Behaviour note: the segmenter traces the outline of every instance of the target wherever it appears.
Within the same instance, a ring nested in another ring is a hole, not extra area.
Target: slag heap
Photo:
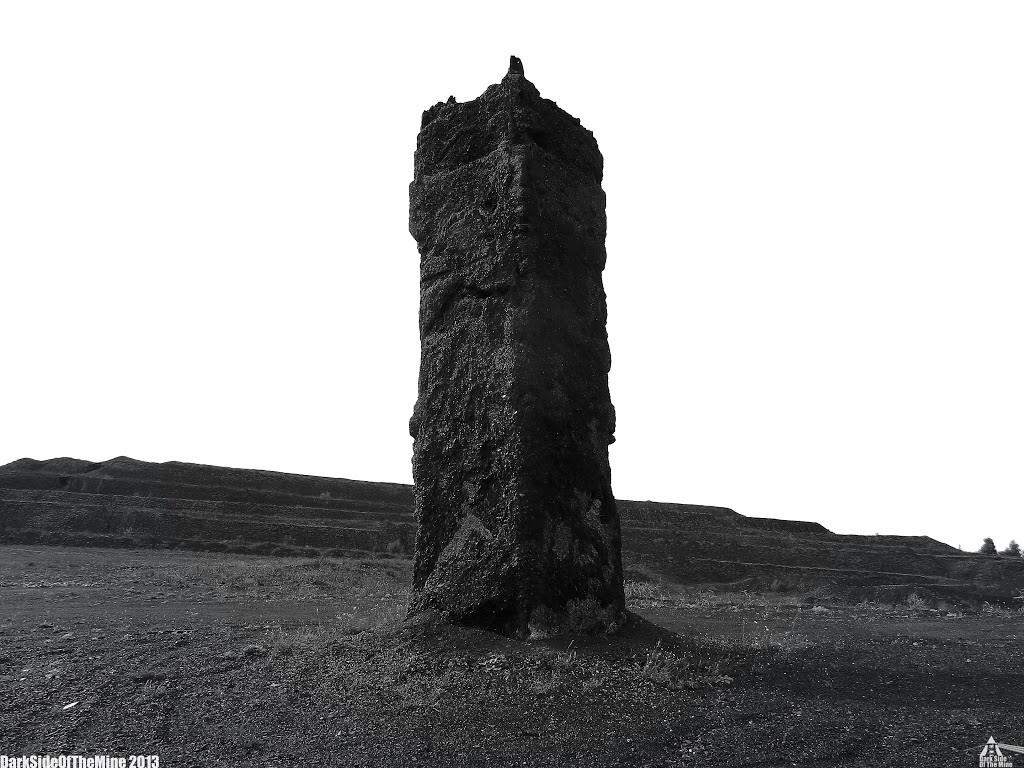
[[[614,412],[607,385],[610,363],[602,273],[605,262],[605,196],[601,188],[603,160],[593,135],[526,80],[521,62],[513,56],[507,76],[474,101],[438,103],[423,113],[410,192],[410,230],[421,254],[420,307],[421,362],[417,403],[409,426],[414,440],[413,468],[418,528],[411,613],[433,609],[457,621],[514,632],[611,631],[623,622],[624,608],[619,519],[611,488],[608,447],[613,440]]]

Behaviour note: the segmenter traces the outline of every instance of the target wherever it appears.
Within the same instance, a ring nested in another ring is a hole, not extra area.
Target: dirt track
[[[639,617],[623,635],[609,639],[516,642],[490,634],[432,623],[400,624],[408,566],[404,561],[293,560],[227,555],[0,546],[0,754],[160,754],[163,766],[298,765],[307,759],[318,765],[738,766],[742,765],[975,766],[980,745],[990,736],[1015,744],[1024,740],[1024,615],[1003,610],[965,615],[903,607],[848,606],[751,595],[715,595],[707,591],[662,590],[632,604]]]

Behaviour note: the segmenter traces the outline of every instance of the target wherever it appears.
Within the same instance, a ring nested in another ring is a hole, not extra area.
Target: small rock
[[[165,674],[152,670],[146,670],[130,674],[129,679],[134,682],[144,682],[165,680],[166,676]]]

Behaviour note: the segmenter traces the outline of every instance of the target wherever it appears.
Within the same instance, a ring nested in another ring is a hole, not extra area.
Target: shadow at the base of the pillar
[[[435,609],[412,610],[402,622],[403,627],[413,633],[429,635],[455,627],[478,630],[493,634],[511,637],[521,636],[521,631],[513,612],[496,610],[488,606],[483,606],[472,614],[456,617]]]
[[[626,611],[625,620],[617,631],[610,633],[590,633],[582,634],[564,633],[548,638],[526,640],[531,644],[542,645],[558,650],[576,649],[581,651],[592,650],[598,652],[605,650],[612,650],[620,652],[635,652],[644,651],[658,647],[665,649],[683,648],[692,645],[692,639],[660,626],[634,613]]]
[[[452,622],[461,626],[475,628],[510,636],[522,635],[525,630],[525,623],[518,618],[515,611],[507,606],[496,603],[483,603],[475,611],[460,617]]]
[[[533,637],[517,634],[511,625],[482,626],[464,621],[452,621],[441,612],[427,609],[407,617],[398,627],[398,633],[411,642],[443,645],[449,650],[467,650],[493,645],[495,649],[533,647],[594,653],[610,652],[615,655],[643,652],[656,648],[669,650],[690,648],[694,643],[692,638],[662,627],[636,614],[627,611],[625,620],[617,631],[610,633],[563,633],[546,637]]]
[[[688,643],[689,639],[671,630],[667,629],[636,614],[627,611],[627,619],[623,629],[613,637],[622,642],[654,646],[660,643],[665,648]]]

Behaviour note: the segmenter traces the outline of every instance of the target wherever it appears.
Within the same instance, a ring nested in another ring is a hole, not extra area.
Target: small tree
[[[1021,557],[1021,550],[1020,546],[1017,541],[1011,540],[1009,544],[1000,554],[1004,555],[1008,555],[1017,557]]]
[[[979,550],[979,553],[987,555],[995,555],[997,552],[994,542],[992,538],[987,537],[983,539],[983,544]]]

